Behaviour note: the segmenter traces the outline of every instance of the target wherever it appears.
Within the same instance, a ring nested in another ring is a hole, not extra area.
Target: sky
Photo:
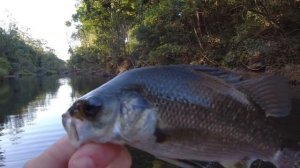
[[[73,45],[70,35],[76,30],[73,28],[69,28],[65,26],[65,22],[71,19],[72,14],[74,14],[76,10],[75,5],[79,0],[0,0],[0,24],[8,24],[9,20],[12,20],[16,21],[18,27],[29,29],[29,33],[32,38],[37,39],[42,39],[47,42],[47,46],[54,49],[57,56],[61,59],[65,60],[69,59],[70,55],[68,53],[69,45],[70,41]]]

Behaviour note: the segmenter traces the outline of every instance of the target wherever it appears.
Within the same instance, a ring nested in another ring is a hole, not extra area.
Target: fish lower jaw
[[[79,137],[74,121],[72,119],[69,114],[65,114],[64,116],[63,114],[63,122],[62,120],[64,128],[66,131],[69,139],[72,145],[76,146],[76,147],[80,146],[80,141]]]
[[[75,146],[75,147],[79,147],[83,144],[88,143],[86,142],[90,141],[90,136],[89,136],[84,132],[89,132],[90,128],[89,124],[83,122],[79,120],[70,117],[66,117],[64,118],[63,119],[64,127],[66,131],[71,144]]]
[[[73,145],[77,147],[83,146],[82,145],[90,142],[103,144],[104,143],[111,143],[118,144],[122,145],[125,144],[125,140],[118,134],[116,134],[112,131],[109,129],[105,130],[94,128],[90,125],[83,124],[75,126],[75,123],[72,127],[72,125],[67,129],[69,139],[72,145]]]
[[[66,131],[67,129],[67,133],[70,141],[72,145],[77,146],[75,147],[79,147],[82,143],[82,141],[79,136],[75,125],[71,122],[71,124],[67,127]]]
[[[69,137],[70,143],[77,148],[79,148],[81,146],[82,142],[81,141],[77,141],[71,138],[70,139],[70,135]]]

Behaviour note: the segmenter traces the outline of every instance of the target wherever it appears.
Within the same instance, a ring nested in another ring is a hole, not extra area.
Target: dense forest
[[[44,74],[52,74],[61,72],[66,69],[65,62],[57,57],[54,53],[53,49],[51,49],[45,46],[44,42],[32,38],[24,32],[18,29],[18,28],[15,24],[11,24],[7,30],[0,27],[0,79],[4,77],[9,75],[13,76],[17,76],[37,74],[43,75]]]
[[[264,66],[278,68],[288,64],[300,64],[300,1],[296,0],[228,0],[224,1],[214,0],[142,0],[137,1],[125,0],[81,0],[77,7],[77,12],[73,15],[72,20],[66,22],[67,26],[75,25],[78,31],[71,36],[81,41],[81,46],[70,49],[71,57],[69,64],[73,69],[96,69],[115,70],[121,67],[126,68],[160,64],[204,64],[216,66],[254,68]]]

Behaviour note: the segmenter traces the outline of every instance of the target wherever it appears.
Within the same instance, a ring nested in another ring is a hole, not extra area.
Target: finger
[[[76,150],[76,148],[72,145],[70,143],[66,136],[64,136],[64,137],[54,144],[48,149],[43,153],[37,157],[32,160],[31,160],[23,167],[28,168],[40,168],[41,166],[44,168],[51,168],[55,167],[59,168],[66,167],[70,158],[72,155]]]
[[[84,167],[87,168],[104,168],[108,166],[124,149],[120,146],[119,145],[107,144],[94,144],[90,143],[92,144],[86,144],[80,148],[74,154],[71,158],[69,162],[69,168],[80,168]],[[127,157],[128,160],[131,157]]]
[[[132,159],[128,151],[124,148],[123,149],[116,157],[106,168],[130,168],[132,163],[131,164],[132,160]]]

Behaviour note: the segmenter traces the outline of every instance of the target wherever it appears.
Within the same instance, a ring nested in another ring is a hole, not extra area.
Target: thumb
[[[74,153],[69,162],[68,167],[71,168],[107,168],[105,167],[114,168],[129,168],[131,164],[131,158],[129,154],[125,148],[117,145],[109,144],[97,144],[89,143],[91,144],[86,144],[81,147]]]

